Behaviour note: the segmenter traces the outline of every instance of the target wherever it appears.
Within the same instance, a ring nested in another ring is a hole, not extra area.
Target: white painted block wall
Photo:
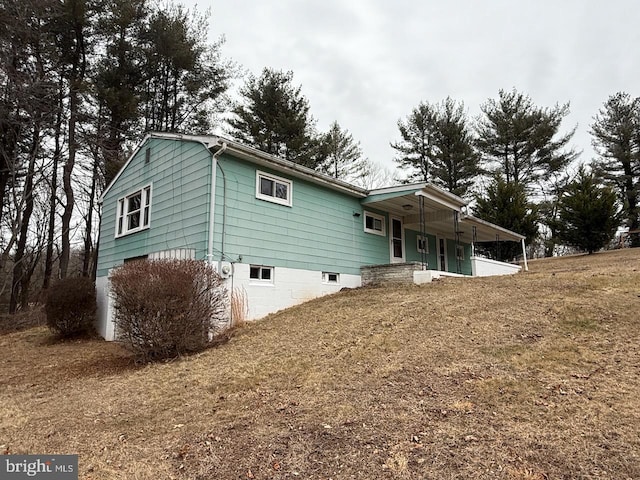
[[[361,277],[357,275],[340,274],[339,284],[322,283],[322,272],[308,270],[274,267],[274,280],[272,284],[254,281],[249,278],[250,264],[233,264],[233,276],[226,280],[226,286],[229,290],[234,289],[244,289],[248,298],[249,310],[248,320],[254,320],[259,319],[269,314],[304,302],[325,295],[338,292],[343,287],[355,288],[361,286]],[[108,277],[98,277],[96,281],[96,287],[98,310],[96,329],[99,334],[108,341],[114,340],[115,334],[112,300],[109,294],[109,284]]]

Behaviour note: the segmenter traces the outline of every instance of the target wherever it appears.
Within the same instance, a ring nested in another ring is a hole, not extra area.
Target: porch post
[[[420,229],[420,234],[422,238],[423,244],[423,248],[421,252],[421,268],[423,271],[428,269],[426,251],[428,245],[428,241],[426,236],[425,215],[424,198],[421,194],[419,197]]]
[[[524,261],[524,270],[527,271],[528,271],[528,267],[526,251],[525,241],[524,237],[521,241],[522,248]]]
[[[474,224],[474,226],[472,226],[472,233],[471,252],[471,256],[474,257],[475,255],[475,244],[477,240],[477,228]]]

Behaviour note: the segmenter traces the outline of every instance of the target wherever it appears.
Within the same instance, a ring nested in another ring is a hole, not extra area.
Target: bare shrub
[[[225,292],[220,277],[205,262],[193,260],[157,260],[126,263],[115,270],[111,277],[112,293],[114,299],[115,321],[118,336],[131,350],[145,360],[158,360],[198,351],[208,347],[225,313]]]
[[[240,326],[247,320],[249,313],[249,308],[248,297],[246,291],[242,286],[233,290],[231,297],[231,327]]]
[[[63,338],[68,338],[85,335],[93,331],[93,324],[96,313],[96,294],[94,282],[88,278],[77,277],[75,278],[67,278],[59,281],[50,287],[45,302],[45,310],[47,325],[51,331]]]

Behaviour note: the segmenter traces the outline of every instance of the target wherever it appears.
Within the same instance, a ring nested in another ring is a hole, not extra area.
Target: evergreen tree
[[[479,218],[490,222],[525,236],[527,243],[531,243],[536,237],[538,233],[538,212],[537,207],[528,201],[523,184],[509,183],[497,174],[493,179],[486,191],[486,196],[476,196],[476,205],[473,213]],[[494,258],[512,260],[520,251],[520,247],[512,242],[496,242],[479,247],[484,247]]]
[[[213,125],[213,115],[217,110],[217,102],[226,90],[230,74],[230,66],[220,60],[220,42],[211,45],[207,43],[208,18],[195,13],[191,14],[178,4],[170,4],[152,12],[148,26],[143,35],[144,67],[144,88],[141,96],[142,116],[144,120],[144,130],[198,133],[208,133]]]
[[[101,0],[97,24],[97,34],[103,44],[104,54],[98,58],[92,80],[97,109],[92,142],[94,156],[98,156],[103,160],[104,184],[108,185],[125,161],[124,143],[142,133],[138,108],[141,100],[142,86],[144,82],[144,58],[141,40],[145,30],[149,14],[147,0]]]
[[[436,134],[436,113],[434,107],[427,102],[422,102],[407,116],[406,121],[398,120],[397,125],[402,139],[398,142],[391,142],[390,146],[400,154],[393,160],[405,171],[410,172],[405,180],[406,183],[417,182],[429,182],[432,177],[431,167],[433,162]]]
[[[559,226],[558,237],[561,242],[588,252],[590,254],[604,247],[614,236],[619,224],[619,216],[616,205],[616,195],[610,187],[600,186],[592,173],[588,173],[581,167],[575,180],[569,184],[560,198],[558,206]]]
[[[364,167],[364,159],[360,143],[355,141],[349,131],[341,128],[337,121],[333,121],[328,132],[320,136],[319,141],[319,152],[320,160],[317,169],[326,174],[347,181],[353,181],[361,174]]]
[[[547,186],[543,191],[544,199],[538,205],[541,223],[547,228],[543,235],[544,253],[545,257],[550,257],[554,255],[555,249],[559,241],[559,231],[562,225],[559,216],[559,205],[560,199],[568,184],[570,179],[569,175],[565,174],[559,174],[549,181]]]
[[[559,135],[561,121],[569,114],[569,103],[551,108],[540,108],[535,106],[530,97],[514,90],[508,92],[500,89],[498,100],[489,99],[481,108],[483,115],[477,123],[477,145],[490,172],[502,175],[506,182],[522,185],[527,189],[540,182],[547,181],[552,173],[562,172],[578,154],[571,149],[566,148],[576,128],[563,135]]]
[[[314,138],[314,121],[309,112],[309,103],[301,93],[301,87],[292,85],[293,71],[284,72],[265,68],[260,77],[250,75],[240,92],[244,100],[233,108],[234,117],[229,122],[232,135],[241,141],[265,152],[314,169],[317,162],[317,143]]]
[[[465,196],[481,171],[479,165],[479,157],[474,148],[474,140],[468,126],[468,121],[464,111],[464,104],[456,102],[448,96],[442,103],[432,105],[427,102],[421,102],[411,113],[404,122],[399,119],[398,126],[402,140],[390,145],[401,154],[394,160],[404,169],[411,172],[406,179],[407,182],[420,181],[431,182],[459,196]]]
[[[626,223],[630,230],[638,230],[640,226],[640,99],[631,97],[626,93],[620,92],[610,97],[595,118],[591,130],[594,147],[600,158],[595,162],[594,171],[597,176],[615,188],[619,195],[623,208]],[[640,246],[640,235],[636,235],[632,237],[632,246]]]
[[[454,194],[462,197],[466,196],[477,178],[482,173],[479,162],[480,158],[473,145],[474,140],[468,126],[463,103],[458,104],[449,97],[436,107],[436,130],[435,147],[432,170],[432,182],[437,185]]]

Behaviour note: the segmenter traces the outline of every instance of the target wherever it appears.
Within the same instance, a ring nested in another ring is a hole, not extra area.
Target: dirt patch
[[[312,301],[245,326],[219,347],[172,363],[136,366],[117,344],[95,341],[46,344],[47,329],[38,328],[0,336],[0,449],[13,453],[79,453],[82,479],[247,479],[410,479],[419,478],[542,479],[640,478],[640,315],[640,250],[627,251],[531,262],[531,272],[510,277],[449,279],[425,286],[355,289]]]

